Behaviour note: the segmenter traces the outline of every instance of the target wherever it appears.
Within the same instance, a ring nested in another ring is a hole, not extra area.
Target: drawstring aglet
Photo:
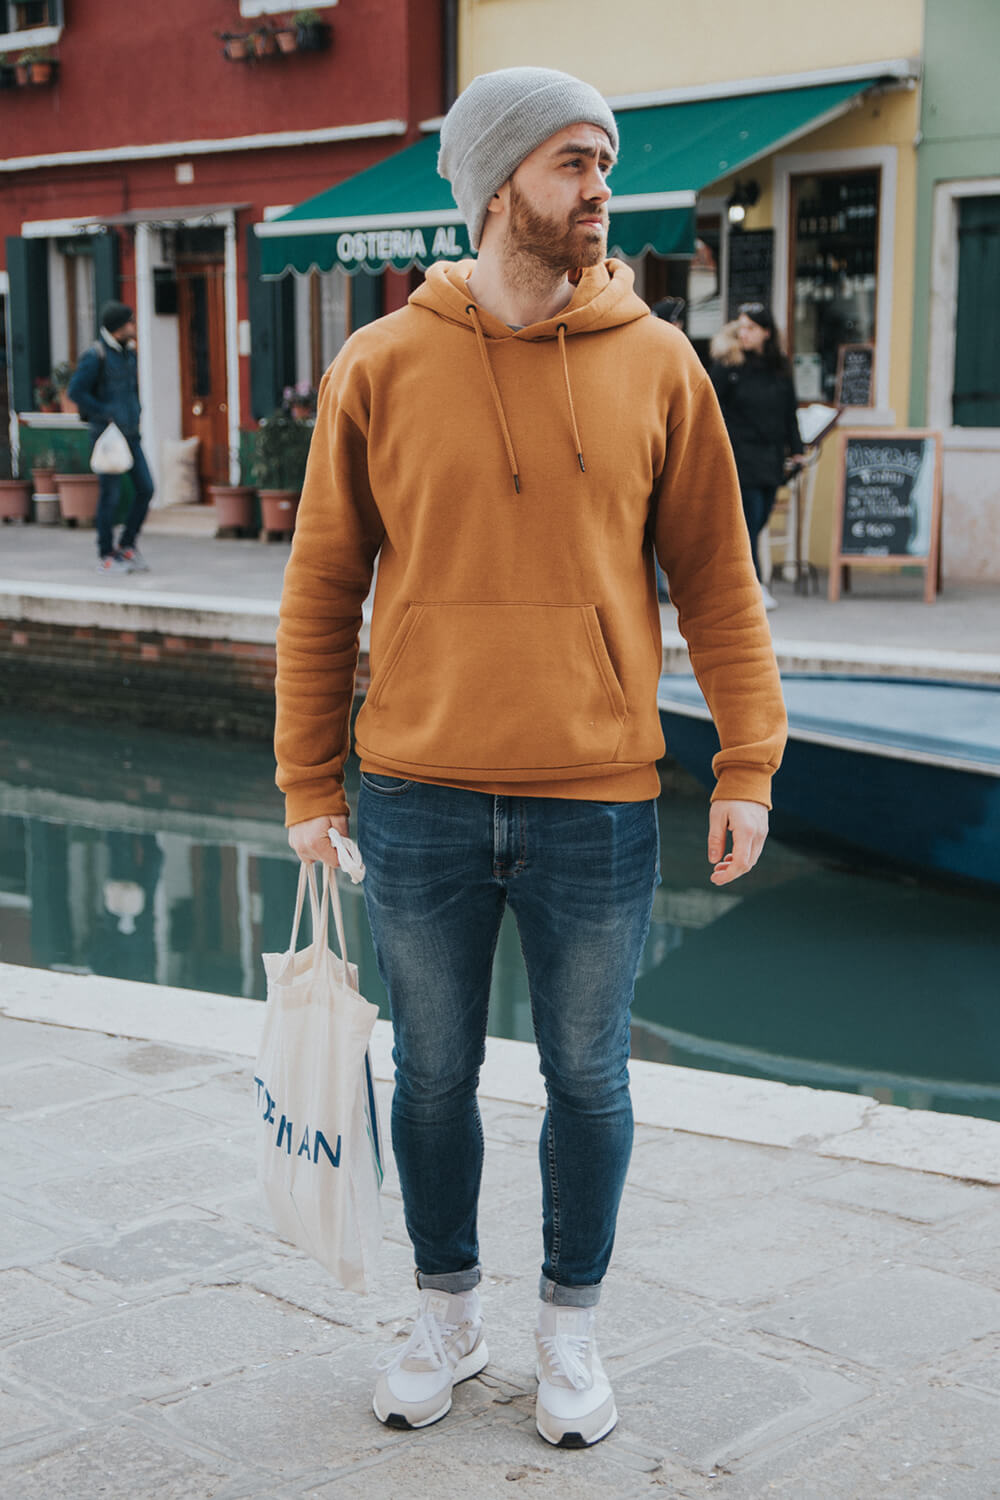
[[[513,477],[514,486],[516,494],[520,494],[519,474],[515,473],[514,472]]]
[[[584,460],[582,452],[578,452],[577,455],[580,468],[581,472],[586,472]]]

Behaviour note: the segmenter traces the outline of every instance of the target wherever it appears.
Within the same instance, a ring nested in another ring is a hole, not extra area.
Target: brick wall
[[[171,728],[189,732],[270,738],[273,729],[275,653],[273,645],[136,631],[0,619],[0,704]],[[368,683],[367,656],[359,664],[358,691],[363,693]]]

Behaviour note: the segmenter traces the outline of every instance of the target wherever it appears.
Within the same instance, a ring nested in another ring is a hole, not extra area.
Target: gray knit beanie
[[[619,139],[614,115],[602,96],[591,86],[566,73],[545,68],[513,67],[477,76],[452,105],[442,125],[438,173],[451,183],[455,200],[468,225],[472,249],[478,249],[489,201],[527,156],[554,133],[577,122],[591,123],[605,130],[616,153]]]

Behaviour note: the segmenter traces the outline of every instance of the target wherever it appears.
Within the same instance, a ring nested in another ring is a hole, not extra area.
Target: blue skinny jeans
[[[468,1290],[480,1281],[477,1211],[484,1150],[476,1087],[485,1052],[491,972],[503,911],[508,902],[516,919],[528,977],[534,1029],[548,1099],[539,1144],[542,1185],[542,1299],[562,1305],[594,1306],[612,1253],[617,1215],[631,1152],[633,1125],[628,1073],[630,1008],[658,876],[658,833],[655,802],[607,803],[494,795],[364,773],[358,802],[359,842],[367,868],[364,890],[378,966],[389,995],[394,1029],[395,1090],[392,1107],[392,1138],[419,1284],[453,1292]]]
[[[133,467],[129,472],[132,480],[134,495],[128,511],[118,544],[120,548],[134,547],[155,489],[152,479],[138,436],[126,436],[133,459]],[[114,553],[113,529],[118,508],[121,480],[122,476],[103,474],[99,476],[99,493],[96,523],[98,552],[101,559]]]

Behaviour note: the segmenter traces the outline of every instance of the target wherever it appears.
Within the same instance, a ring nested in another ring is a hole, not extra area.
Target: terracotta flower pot
[[[27,480],[12,479],[8,480],[0,480],[0,520],[29,520],[31,515],[31,499],[32,489],[31,482]]]
[[[78,525],[90,525],[94,523],[97,511],[99,491],[99,476],[92,473],[80,474],[56,474],[55,479],[63,521],[71,521]]]
[[[39,465],[32,468],[32,479],[35,493],[45,495],[55,495],[55,467]]]
[[[297,33],[293,27],[286,29],[275,31],[275,39],[281,52],[286,53],[292,53],[296,51],[298,46]]]
[[[34,85],[46,85],[51,82],[53,73],[53,65],[51,61],[35,61],[30,64],[30,82]]]
[[[272,56],[277,50],[277,44],[273,33],[269,31],[264,31],[253,34],[253,45],[256,56],[261,57]]]
[[[248,535],[256,534],[257,528],[256,522],[255,489],[250,486],[208,485],[208,493],[215,510],[218,536],[227,531]]]
[[[59,391],[59,407],[61,411],[66,414],[78,414],[78,408],[76,403],[69,398],[66,390]]]
[[[224,55],[230,60],[238,61],[245,60],[250,56],[252,46],[249,36],[229,36],[224,39]]]
[[[15,67],[15,71],[16,81],[18,86],[27,86],[30,82],[30,64],[17,63]]]
[[[265,534],[280,533],[290,535],[294,529],[300,495],[295,490],[269,490],[261,489],[259,493],[262,521],[262,529]]]

